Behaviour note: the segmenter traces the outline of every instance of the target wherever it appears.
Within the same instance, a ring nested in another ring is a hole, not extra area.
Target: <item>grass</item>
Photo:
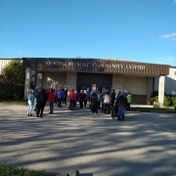
[[[23,100],[15,99],[0,99],[0,103],[8,104],[15,105],[27,105],[27,101]]]
[[[145,107],[147,108],[143,107],[133,107],[132,110],[134,111],[147,112],[151,112],[166,113],[174,113],[174,107],[170,107],[158,108],[151,108]]]
[[[13,166],[5,167],[4,165],[0,165],[0,176],[47,176],[47,173],[46,172],[41,170],[42,171],[33,170],[26,168],[18,168]]]

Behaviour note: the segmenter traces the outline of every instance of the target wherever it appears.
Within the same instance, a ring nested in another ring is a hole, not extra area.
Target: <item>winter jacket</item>
[[[32,93],[30,93],[28,97],[28,101],[29,99],[33,104],[34,100],[34,94]]]
[[[62,99],[63,97],[63,91],[62,90],[58,90],[57,93],[57,97],[58,99]]]
[[[123,95],[119,96],[120,97],[116,100],[118,101],[116,102],[118,107],[125,108],[127,107],[127,102],[128,104],[127,99],[124,95]]]
[[[79,99],[80,101],[84,101],[85,97],[86,99],[86,94],[83,92],[82,91],[79,95]]]
[[[42,92],[38,92],[37,99],[37,104],[40,104],[45,105],[47,101],[48,97],[44,90],[40,91]]]
[[[53,92],[50,92],[48,96],[48,101],[52,103],[55,102],[56,96],[57,95]]]
[[[131,103],[131,94],[128,94],[127,97],[128,103]]]
[[[107,94],[106,93],[103,97],[103,103],[105,104],[109,104],[110,102],[110,96]]]
[[[73,92],[70,92],[69,96],[70,100],[76,100],[76,96],[75,92],[71,91]]]

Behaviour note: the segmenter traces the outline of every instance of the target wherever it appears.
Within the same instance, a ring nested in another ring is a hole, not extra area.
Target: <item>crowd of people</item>
[[[43,112],[47,102],[48,101],[50,109],[50,110],[49,114],[53,114],[54,110],[54,107],[57,106],[58,108],[62,108],[63,106],[67,106],[67,100],[69,100],[69,102],[68,109],[73,110],[79,107],[80,109],[84,108],[89,107],[92,113],[98,113],[99,109],[102,113],[106,113],[110,114],[110,112],[114,109],[116,109],[116,115],[120,121],[124,119],[125,110],[129,110],[132,108],[130,107],[131,101],[131,96],[130,92],[124,91],[123,92],[119,91],[116,95],[116,93],[114,89],[110,93],[108,90],[103,93],[99,91],[98,92],[94,91],[94,90],[90,92],[85,90],[75,91],[73,88],[69,93],[66,88],[64,89],[60,87],[59,89],[53,89],[51,86],[50,88],[46,90],[41,87],[37,87],[34,89],[30,88],[28,91],[27,100],[28,98],[28,103],[27,116],[32,116],[33,111],[35,111],[36,116],[42,118],[43,116]]]

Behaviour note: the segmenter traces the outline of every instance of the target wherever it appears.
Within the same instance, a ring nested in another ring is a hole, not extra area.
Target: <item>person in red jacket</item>
[[[72,89],[69,95],[70,103],[69,109],[75,109],[76,107],[76,92],[75,94],[74,89]]]
[[[51,89],[51,91],[48,95],[48,99],[50,107],[50,111],[49,114],[53,114],[54,106],[53,105],[55,101],[56,97],[56,94],[55,94],[53,89]]]

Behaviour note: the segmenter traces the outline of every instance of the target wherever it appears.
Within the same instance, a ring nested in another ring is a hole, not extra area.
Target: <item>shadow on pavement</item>
[[[55,108],[55,112],[51,115],[47,114],[49,109],[46,106],[43,120],[34,116],[28,117],[25,116],[27,107],[19,106],[0,106],[0,115],[0,162],[5,162],[9,165],[15,165],[21,167],[28,167],[34,169],[44,169],[50,172],[66,172],[73,169],[78,169],[82,176],[119,176],[123,175],[128,176],[149,176],[169,176],[176,174],[176,170],[175,166],[176,160],[176,119],[175,114],[166,114],[138,112],[130,111],[126,113],[126,117],[123,122],[111,119],[110,115],[100,113],[98,114],[92,114],[89,109],[79,109],[72,111],[65,108],[59,109]]]

